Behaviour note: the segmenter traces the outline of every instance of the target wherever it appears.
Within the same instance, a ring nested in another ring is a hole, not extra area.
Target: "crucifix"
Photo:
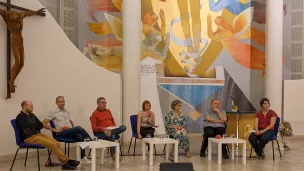
[[[7,26],[7,95],[6,99],[11,98],[11,93],[15,93],[15,80],[22,69],[24,65],[24,49],[22,33],[23,25],[23,19],[26,17],[36,15],[45,16],[45,9],[43,8],[37,11],[33,11],[28,9],[17,6],[11,4],[11,0],[7,0],[7,3],[1,2],[0,1],[0,5],[5,6],[7,10],[4,10],[0,9],[0,14],[5,22]],[[12,68],[11,67],[11,49],[12,49],[15,62]],[[23,12],[11,11],[12,8],[15,9],[22,11]]]

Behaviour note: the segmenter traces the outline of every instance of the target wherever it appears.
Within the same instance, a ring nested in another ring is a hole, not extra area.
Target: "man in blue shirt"
[[[205,119],[204,124],[204,140],[202,143],[200,154],[201,157],[206,157],[206,155],[205,153],[208,146],[208,138],[211,137],[215,137],[216,135],[220,135],[222,136],[225,132],[225,127],[227,119],[226,114],[226,112],[220,109],[220,101],[217,99],[213,99],[211,102],[211,108],[207,110],[204,114]],[[227,153],[227,145],[225,144],[223,144],[222,148],[223,158],[225,159],[229,159],[229,157]]]

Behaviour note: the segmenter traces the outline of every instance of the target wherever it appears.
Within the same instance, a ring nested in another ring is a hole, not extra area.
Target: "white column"
[[[281,117],[282,111],[282,60],[283,52],[282,54],[283,42],[283,0],[267,0],[266,3],[267,10],[266,8],[266,64],[265,87],[265,94],[267,98],[269,98],[271,104],[271,108]]]
[[[130,115],[137,114],[140,110],[141,103],[140,100],[141,84],[140,80],[141,72],[140,62],[141,46],[141,0],[123,0],[122,8],[123,22],[123,64],[122,81],[123,79],[122,90],[123,120],[123,124],[128,128],[124,135],[124,142],[129,142],[131,137],[132,133],[130,122]]]

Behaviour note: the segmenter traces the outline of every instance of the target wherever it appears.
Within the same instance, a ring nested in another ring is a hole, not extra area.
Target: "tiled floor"
[[[194,166],[194,170],[197,171],[201,170],[204,171],[240,171],[242,170],[251,171],[300,171],[304,170],[304,146],[303,146],[304,139],[297,138],[293,138],[288,140],[288,144],[291,148],[291,150],[282,152],[283,157],[284,158],[280,159],[278,151],[275,150],[276,161],[272,161],[272,156],[271,143],[268,144],[265,149],[266,153],[266,157],[265,160],[247,159],[247,165],[242,164],[241,158],[236,158],[236,161],[228,160],[223,160],[223,165],[218,165],[215,154],[212,161],[208,161],[207,158],[202,158],[198,155],[200,147],[201,141],[199,137],[195,137],[191,139],[191,152],[195,154],[189,159],[185,159],[183,155],[179,155],[179,162],[192,162]],[[124,156],[121,158],[120,169],[116,170],[125,171],[159,171],[159,164],[165,161],[164,157],[158,156],[154,158],[154,166],[148,166],[148,159],[143,163],[142,158],[139,154],[138,156]],[[33,171],[37,170],[37,162],[36,158],[29,158],[28,162],[26,167],[23,167],[24,159],[16,160],[13,170],[20,171]],[[100,171],[100,170],[105,171],[115,170],[115,163],[109,158],[107,158],[104,165],[100,165],[98,158],[97,161],[97,170]],[[41,171],[58,171],[62,169],[59,167],[45,167],[43,164],[47,157],[41,156]],[[11,164],[11,161],[6,162],[0,162],[0,171],[4,171],[9,170]],[[76,170],[83,171],[90,171],[90,164],[83,164]],[[139,153],[141,151],[139,147],[136,148]],[[71,159],[75,156],[72,152]],[[162,148],[158,147],[159,151],[162,151]],[[125,149],[125,155],[127,150]],[[248,157],[249,155],[249,149],[248,151]],[[51,158],[55,158],[54,156]]]

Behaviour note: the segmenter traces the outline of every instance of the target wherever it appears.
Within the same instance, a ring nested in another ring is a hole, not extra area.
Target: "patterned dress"
[[[150,111],[151,115],[152,116],[148,116],[147,112],[143,111],[139,112],[141,113],[141,126],[144,127],[152,127],[151,123],[152,123],[155,118],[154,112]]]
[[[165,124],[166,134],[167,134],[172,138],[180,141],[179,142],[178,148],[188,150],[189,148],[189,138],[187,135],[187,129],[185,120],[187,116],[184,114],[180,112],[179,111],[179,115],[177,117],[174,113],[174,111],[170,111],[165,117]],[[174,129],[176,128],[170,128],[173,126],[183,126],[184,129],[180,130]]]

